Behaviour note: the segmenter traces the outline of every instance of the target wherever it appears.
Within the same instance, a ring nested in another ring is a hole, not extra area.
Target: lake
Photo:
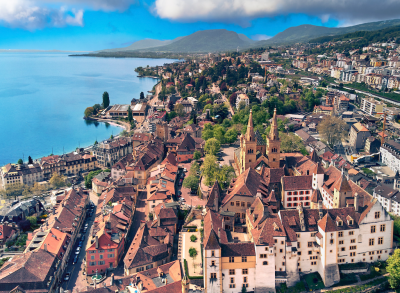
[[[9,163],[16,163],[19,158],[23,158],[26,162],[29,156],[35,159],[52,154],[60,154],[72,151],[79,147],[89,146],[96,140],[100,141],[121,132],[122,128],[102,123],[87,123],[83,118],[83,114],[86,107],[102,103],[102,95],[105,90],[110,94],[110,104],[129,104],[132,98],[138,98],[142,91],[146,94],[157,83],[157,79],[147,78],[138,78],[134,69],[139,66],[154,66],[173,62],[173,60],[165,59],[119,58],[70,57],[64,53],[0,53],[0,166]]]

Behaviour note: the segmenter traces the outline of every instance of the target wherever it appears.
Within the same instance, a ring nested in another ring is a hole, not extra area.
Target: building
[[[195,151],[203,152],[203,148],[205,143],[203,139],[197,137],[193,137],[188,133],[182,134],[174,138],[172,138],[167,141],[167,147],[170,152],[176,153],[176,160],[179,162],[186,162],[192,160]]]
[[[0,222],[18,223],[24,220],[30,216],[40,216],[44,210],[44,207],[42,203],[39,199],[34,198],[18,202],[13,203],[10,207],[6,207],[0,210]]]
[[[246,107],[247,106],[248,106],[250,102],[250,101],[247,95],[242,93],[241,94],[237,94],[236,103],[236,109],[239,109],[239,105],[241,101],[244,101]]]
[[[10,164],[10,163],[0,168],[0,189],[4,189],[11,185],[18,184],[22,185],[26,184],[32,186],[36,182],[40,182],[44,180],[44,173],[39,164]]]
[[[96,144],[93,148],[93,154],[96,158],[99,166],[104,167],[110,167],[114,165],[119,159],[127,155],[133,151],[132,143],[132,139],[127,137],[119,137],[119,138],[107,140],[103,142]]]
[[[101,172],[101,173],[95,176],[92,180],[92,191],[96,194],[100,195],[108,185],[111,173],[109,172]]]
[[[361,101],[360,109],[364,112],[371,116],[377,117],[378,116],[374,113],[382,113],[384,110],[385,104],[372,98],[363,98]]]
[[[304,176],[285,176],[281,178],[282,182],[282,204],[285,209],[295,208],[299,205],[302,205],[304,207],[311,207],[311,197],[313,192],[313,188],[312,183],[313,176],[309,175]]]
[[[378,153],[380,149],[381,143],[382,142],[378,139],[374,137],[370,136],[371,137],[368,137],[365,143],[364,151],[370,154]]]
[[[366,140],[371,136],[371,134],[369,130],[362,124],[358,122],[358,123],[353,124],[350,128],[349,137],[349,143],[350,145],[358,150],[364,148]]]
[[[348,109],[350,99],[343,95],[335,95],[334,100],[334,108],[336,113],[340,114],[347,111]]]
[[[106,117],[111,118],[124,118],[128,117],[128,109],[132,107],[130,105],[126,105],[114,104],[107,112]]]
[[[374,189],[373,193],[373,197],[377,199],[385,209],[387,212],[393,214],[397,216],[400,216],[400,193],[398,189],[394,189],[388,186],[389,185],[380,184]]]
[[[395,172],[399,172],[400,170],[400,143],[396,142],[392,140],[385,140],[384,144],[380,147],[381,160],[383,164],[386,164],[391,170]]]

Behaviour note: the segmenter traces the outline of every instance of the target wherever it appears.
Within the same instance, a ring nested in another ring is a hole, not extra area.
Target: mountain
[[[183,37],[179,37],[173,40],[167,40],[163,41],[154,39],[146,39],[137,41],[131,44],[130,46],[121,48],[108,49],[99,51],[100,52],[115,52],[126,51],[139,50],[146,49],[163,46],[168,45],[172,43],[177,40],[181,39]]]
[[[254,44],[253,47],[259,47],[275,45],[281,45],[294,43],[301,42],[308,42],[312,39],[324,36],[331,36],[338,35],[360,31],[371,31],[380,30],[389,27],[400,25],[400,20],[388,20],[386,21],[381,21],[362,24],[346,27],[332,28],[320,26],[308,25],[310,24],[291,27],[279,33],[273,37],[267,40],[260,41]]]
[[[175,41],[168,45],[150,49],[149,51],[166,52],[174,53],[181,52],[201,53],[234,50],[247,48],[254,42],[244,35],[240,35],[233,31],[229,31],[225,29],[216,29],[214,30],[207,30],[199,31]]]

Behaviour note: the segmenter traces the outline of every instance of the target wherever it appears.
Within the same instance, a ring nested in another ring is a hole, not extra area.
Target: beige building
[[[357,149],[363,149],[365,145],[367,138],[371,136],[371,134],[369,130],[362,124],[358,122],[358,123],[353,124],[350,128],[349,137],[349,144],[353,147]]]

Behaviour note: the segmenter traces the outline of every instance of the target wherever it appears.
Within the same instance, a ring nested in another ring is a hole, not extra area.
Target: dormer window
[[[342,220],[338,220],[337,222],[337,226],[343,226],[343,224]]]

